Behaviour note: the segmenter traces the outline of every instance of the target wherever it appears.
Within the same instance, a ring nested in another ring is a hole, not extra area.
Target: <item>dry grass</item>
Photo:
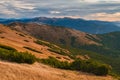
[[[52,68],[48,66],[42,64],[36,63],[32,65],[22,64],[11,63],[5,62],[1,62],[0,60],[0,80],[115,80],[111,78],[113,77],[107,76],[108,77],[103,77],[97,76],[90,74],[79,72],[64,70],[63,70]],[[65,57],[68,58],[68,57],[54,53],[47,50],[49,48],[46,46],[39,45],[34,43],[33,41],[36,40],[36,39],[28,35],[26,35],[20,32],[18,32],[7,27],[5,27],[2,25],[0,25],[0,32],[2,32],[2,34],[0,34],[0,37],[4,37],[5,38],[0,38],[0,44],[1,44],[5,45],[10,46],[17,49],[18,51],[22,51],[22,52],[26,51],[30,52],[36,56],[36,57],[43,58],[47,58],[49,56],[59,57],[61,60],[65,60]],[[44,54],[40,54],[23,48],[25,46],[27,46],[33,48],[37,50],[39,50]],[[25,36],[20,36],[19,34],[23,34]],[[29,41],[27,42],[23,41],[25,40]]]
[[[97,76],[90,74],[79,72],[64,70],[63,70],[52,68],[48,66],[42,64],[36,63],[32,65],[24,64],[18,64],[14,63],[2,62],[0,60],[0,80],[116,80],[114,79],[113,78],[109,76],[105,77]]]
[[[36,40],[34,37],[33,37],[29,35],[27,35],[23,33],[13,30],[12,30],[8,27],[6,27],[0,24],[0,32],[2,32],[2,34],[0,34],[0,39],[0,44],[1,44],[5,45],[10,46],[18,50],[18,51],[22,51],[23,52],[27,51],[35,55],[36,57],[41,58],[48,58],[48,56],[50,56],[57,57],[57,56],[61,57],[62,62],[63,61],[66,60],[62,57],[66,57],[65,56],[57,54],[53,52],[48,51],[48,47],[47,46],[39,45],[33,42]],[[34,49],[38,51],[43,53],[44,54],[40,54],[34,51],[29,50],[24,48],[24,46],[26,46]],[[1,37],[5,37],[3,38],[1,38]],[[28,42],[25,41],[26,39],[27,41]]]

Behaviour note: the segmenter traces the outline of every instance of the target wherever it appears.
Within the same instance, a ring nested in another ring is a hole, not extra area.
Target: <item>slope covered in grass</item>
[[[64,70],[52,68],[48,66],[42,64],[36,63],[32,65],[24,64],[18,64],[14,63],[2,62],[0,60],[0,80],[51,80],[49,79],[54,80],[116,80],[109,76],[94,76],[96,75],[80,72],[72,71],[68,70]]]

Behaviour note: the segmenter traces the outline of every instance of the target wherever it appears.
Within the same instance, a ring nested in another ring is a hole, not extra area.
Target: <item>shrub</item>
[[[97,75],[107,75],[111,69],[108,65],[100,63],[94,61],[90,61],[89,59],[89,61],[85,61],[79,59],[75,60],[75,61],[71,63],[71,68],[75,70],[78,70],[86,72],[93,73]]]
[[[54,46],[53,45],[47,42],[41,41],[42,40],[38,40],[34,41],[36,44],[43,45],[50,47]]]
[[[23,37],[25,37],[25,35],[20,33],[19,35]]]
[[[70,63],[69,63],[65,61],[63,62],[64,61],[60,61],[53,57],[49,57],[48,59],[41,59],[40,62],[47,64],[53,67],[64,69],[74,70],[86,72],[91,73],[102,76],[103,75],[107,75],[109,73],[110,69],[110,67],[108,65],[100,63],[90,60],[85,61],[85,60],[76,59],[76,60]]]
[[[37,43],[36,44],[48,46],[50,48],[48,50],[52,52],[53,52],[63,55],[68,55],[68,51],[59,47],[55,45],[44,41],[38,40],[33,42]]]
[[[0,59],[10,61],[12,62],[23,63],[33,64],[36,60],[36,57],[33,55],[27,52],[19,52],[15,51],[7,50],[0,48]]]
[[[51,49],[47,49],[50,51],[58,54],[65,55],[67,54],[62,50],[53,49],[49,48]]]
[[[77,70],[81,70],[83,66],[83,61],[79,59],[76,60],[71,63],[71,69]]]
[[[99,66],[98,66],[94,72],[94,74],[99,75],[107,75],[109,72],[109,67],[105,65],[101,65]]]
[[[30,42],[28,40],[24,40],[26,42]]]
[[[6,37],[1,36],[3,37],[0,37],[0,38],[4,39]]]
[[[4,33],[0,31],[0,34]]]
[[[7,49],[7,50],[18,51],[16,49],[9,46],[4,45],[0,44],[0,48]]]
[[[24,46],[23,48],[25,48],[32,51],[39,53],[43,53],[39,51],[29,47]]]
[[[53,57],[49,57],[48,59],[40,59],[40,63],[41,62],[45,64],[47,64],[53,67],[57,68],[66,69],[70,69],[70,64],[68,62],[64,61],[65,62],[61,61],[60,61]]]

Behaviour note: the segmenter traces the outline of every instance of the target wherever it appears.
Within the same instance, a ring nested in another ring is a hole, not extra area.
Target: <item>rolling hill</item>
[[[88,44],[92,44],[101,45],[96,42],[87,38],[87,36],[92,35],[90,36],[97,39],[98,38],[94,35],[88,34],[84,32],[80,32],[80,31],[68,28],[58,27],[54,27],[47,25],[38,24],[34,23],[24,23],[14,22],[16,23],[12,23],[7,26],[12,27],[10,28],[14,29],[18,31],[23,32],[27,34],[29,34],[35,37],[45,40],[49,41],[54,43],[65,44],[69,46],[71,43],[71,45],[75,45],[79,44],[81,45]],[[78,44],[75,44],[76,43]]]
[[[67,57],[59,54],[57,54],[48,50],[49,48],[50,47],[43,45],[45,46],[41,45],[40,45],[34,42],[38,40],[37,39],[33,37],[28,34],[26,34],[13,30],[8,27],[5,26],[1,24],[0,27],[0,44],[2,45],[6,45],[14,48],[21,52],[23,52],[27,51],[35,55],[36,57],[41,58],[46,58],[50,56],[59,57],[64,60],[63,56],[64,57],[68,58]],[[59,50],[59,47],[58,48]]]
[[[100,34],[96,35],[90,34],[84,32],[80,32],[80,31],[68,28],[58,27],[54,27],[47,25],[32,23],[22,23],[17,22],[7,25],[11,28],[24,33],[27,34],[31,35],[37,38],[51,42],[59,45],[70,50],[74,55],[83,54],[83,55],[87,54],[88,55],[92,58],[96,60],[110,64],[113,68],[114,71],[118,73],[120,72],[120,65],[119,58],[120,60],[119,39],[119,32],[115,32],[106,34]]]
[[[50,67],[37,62],[31,65],[23,63],[20,64],[6,61],[0,60],[0,76],[0,80],[22,80],[29,80],[27,79],[36,80],[50,80],[48,79],[57,80],[55,79],[62,80],[74,80],[74,79],[78,80],[82,79],[83,80],[89,80],[87,79],[94,80],[92,79],[97,80],[115,80],[110,76],[95,76],[95,75],[82,72],[73,71],[69,70],[64,70],[53,68]],[[16,50],[20,52],[24,52],[26,51],[33,54],[36,57],[41,59],[45,59],[49,57],[50,56],[52,56],[57,59],[61,61],[66,61],[70,62],[73,61],[69,56],[65,55],[55,52],[49,50],[50,48],[54,48],[63,52],[66,54],[71,54],[68,50],[61,48],[60,47],[45,41],[39,40],[41,42],[41,44],[37,44],[36,42],[38,39],[35,38],[28,34],[20,32],[21,31],[14,30],[1,24],[0,27],[0,50],[1,52],[5,47],[5,49],[9,49]],[[81,56],[83,60],[86,57],[82,56]],[[12,57],[14,56],[9,56]],[[0,54],[1,55],[2,52]],[[47,74],[47,78],[46,76]]]

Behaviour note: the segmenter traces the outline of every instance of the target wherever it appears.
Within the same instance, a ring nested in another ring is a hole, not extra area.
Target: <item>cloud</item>
[[[99,15],[100,15],[100,14],[105,16],[110,19],[111,19],[111,17],[107,15],[112,15],[118,12],[120,12],[120,0],[0,0],[0,17],[3,18],[14,18],[35,17],[45,16],[48,17],[58,17],[65,16],[78,18],[78,17],[82,18],[91,19],[95,18],[93,19],[108,20],[104,18],[104,17],[100,19],[100,17],[98,18],[94,17]],[[113,16],[114,18],[112,19],[116,19],[119,20],[115,17],[117,16]],[[103,14],[104,13],[106,14]]]
[[[86,19],[98,20],[107,21],[120,21],[120,12],[118,12],[110,14],[106,13],[98,13],[86,16]]]
[[[62,12],[56,11],[50,11],[51,14],[60,14]]]
[[[76,19],[81,18],[82,18],[82,17],[78,15],[79,16],[75,15],[77,16],[59,16],[55,18],[62,18],[67,17]]]
[[[13,11],[6,10],[1,12],[2,14],[11,15],[17,15],[17,13]]]
[[[35,5],[31,3],[26,3],[23,1],[15,1],[13,5],[14,7],[24,9],[33,10],[35,7]]]

